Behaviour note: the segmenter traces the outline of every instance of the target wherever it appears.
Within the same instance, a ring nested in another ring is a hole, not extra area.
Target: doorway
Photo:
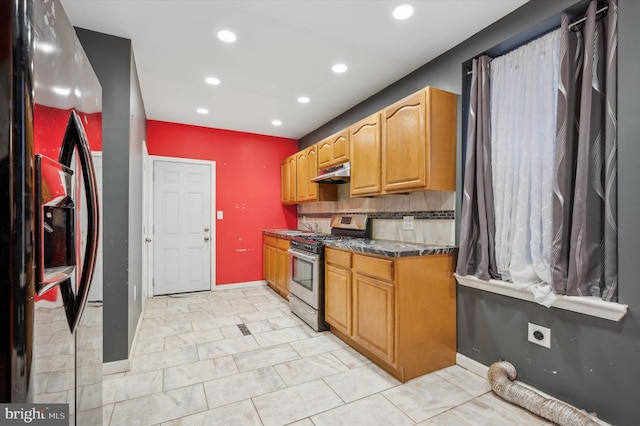
[[[215,228],[212,214],[214,210],[215,162],[162,157],[153,157],[152,204],[152,259],[152,296],[210,290],[215,286],[214,279]]]

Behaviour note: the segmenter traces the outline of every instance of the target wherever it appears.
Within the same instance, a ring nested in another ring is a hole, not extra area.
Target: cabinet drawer
[[[358,255],[353,255],[353,268],[357,273],[377,278],[388,281],[394,281],[393,270],[393,260],[382,259],[368,256]]]
[[[331,249],[325,249],[325,258],[326,262],[332,264],[340,266],[351,269],[351,258],[352,254],[349,252]]]
[[[277,239],[277,248],[280,250],[288,250],[290,247],[290,240],[284,239]]]
[[[266,235],[264,235],[264,244],[270,246],[275,247],[273,248],[277,247],[277,238],[272,236]]]

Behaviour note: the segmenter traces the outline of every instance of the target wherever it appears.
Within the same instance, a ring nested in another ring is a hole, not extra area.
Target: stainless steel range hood
[[[347,162],[342,164],[326,169],[320,171],[318,176],[311,178],[311,182],[322,183],[330,183],[337,184],[348,183],[350,180],[350,164],[351,163]]]

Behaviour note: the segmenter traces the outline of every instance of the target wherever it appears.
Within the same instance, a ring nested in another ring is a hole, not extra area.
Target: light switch
[[[223,211],[217,211],[217,220],[222,220],[223,218]]]

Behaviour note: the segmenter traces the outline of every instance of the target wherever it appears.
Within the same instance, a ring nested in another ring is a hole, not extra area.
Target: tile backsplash
[[[454,217],[455,203],[455,191],[422,191],[405,194],[397,194],[363,198],[350,198],[349,193],[349,185],[342,185],[338,186],[338,200],[329,202],[302,203],[298,205],[298,229],[308,229],[303,223],[309,224],[312,229],[326,233],[330,233],[330,219],[332,214],[343,213],[366,213],[372,216],[372,235],[374,239],[379,239],[442,245],[455,245],[455,221]],[[414,216],[414,230],[403,230],[403,216]]]

